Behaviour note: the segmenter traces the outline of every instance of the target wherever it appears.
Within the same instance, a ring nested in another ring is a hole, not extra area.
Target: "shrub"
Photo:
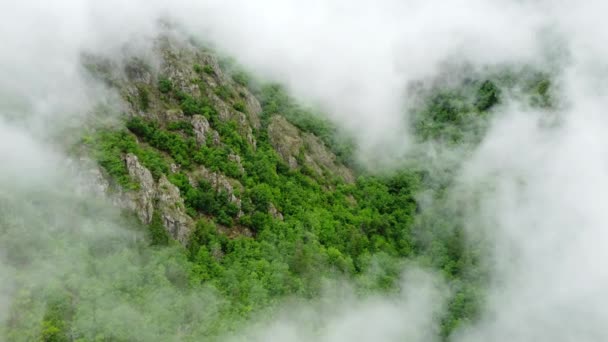
[[[173,84],[171,80],[167,78],[160,78],[158,82],[158,88],[160,92],[165,94],[171,92],[173,89]]]
[[[250,79],[248,75],[245,72],[241,71],[237,71],[239,72],[235,72],[232,76],[233,80],[238,84],[242,86],[247,86],[249,83]]]
[[[137,87],[138,93],[138,99],[140,108],[145,111],[149,109],[150,105],[150,97],[148,89],[143,86],[139,86]]]
[[[203,67],[203,71],[207,74],[210,75],[214,75],[215,73],[215,72],[212,66],[210,65],[206,65]]]
[[[238,111],[245,113],[246,112],[246,108],[244,103],[242,101],[238,101],[233,104],[233,108]]]

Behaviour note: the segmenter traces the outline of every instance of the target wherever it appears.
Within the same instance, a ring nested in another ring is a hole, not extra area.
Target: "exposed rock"
[[[236,205],[239,209],[237,217],[241,217],[244,213],[241,210],[241,199],[235,195],[235,189],[236,187],[240,193],[244,188],[242,184],[236,180],[230,178],[219,172],[213,172],[203,166],[202,166],[189,174],[189,182],[194,187],[198,186],[198,180],[202,179],[208,182],[215,191],[224,191],[228,194],[230,201]]]
[[[314,164],[320,166],[329,170],[336,175],[340,177],[345,181],[350,183],[354,182],[355,178],[351,170],[343,165],[339,164],[336,160],[335,154],[329,150],[321,140],[316,136],[306,132],[303,137],[307,151],[306,154],[306,159],[310,158]]]
[[[210,125],[208,121],[204,116],[200,115],[193,115],[191,122],[193,126],[194,131],[196,140],[198,144],[202,145],[206,145],[207,134],[212,130]]]
[[[253,130],[251,126],[250,126],[246,115],[242,113],[239,114],[239,119],[238,124],[239,122],[240,131],[239,133],[243,136],[245,136],[248,142],[253,148],[255,151],[257,148],[257,143],[253,134]],[[259,121],[258,124],[259,126]]]
[[[238,115],[232,107],[222,100],[215,94],[210,90],[207,95],[212,101],[212,103],[218,114],[220,120],[225,121],[225,122],[236,118]]]
[[[163,175],[158,182],[157,192],[158,210],[160,210],[163,223],[165,227],[171,236],[182,243],[185,244],[191,232],[191,227],[194,225],[192,219],[186,214],[184,202],[179,190],[176,186],[169,182],[167,178]]]
[[[154,211],[154,199],[156,195],[156,184],[150,171],[139,163],[137,156],[129,153],[125,157],[125,161],[129,174],[133,180],[139,184],[139,190],[134,195],[132,192],[129,196],[134,203],[134,208],[138,216],[143,223],[148,224],[151,222]]]
[[[274,205],[275,204],[270,203],[268,212],[271,215],[276,219],[283,221],[284,217],[283,216]]]
[[[153,178],[149,170],[140,164],[137,157],[132,154],[126,154],[125,160],[129,173],[133,180],[139,184],[139,190],[126,193],[126,198],[125,205],[135,211],[142,222],[148,224],[151,222],[155,208],[155,203],[160,213],[164,227],[173,238],[185,244],[192,229],[193,225],[192,219],[186,214],[184,202],[180,195],[179,189],[169,182],[163,174],[157,184]]]
[[[291,169],[295,169],[299,166],[295,156],[298,155],[300,150],[303,146],[303,142],[300,136],[298,129],[281,116],[276,115],[272,117],[271,122],[269,125],[268,130],[270,141],[272,145],[284,161],[288,163]]]
[[[214,130],[212,134],[213,134],[212,139],[214,147],[215,146],[219,146],[221,143],[221,141],[220,136],[218,132]]]
[[[254,137],[253,132],[249,132],[246,136],[247,142],[251,145],[253,150],[256,151],[257,149],[257,142]]]
[[[335,156],[324,144],[319,138],[309,133],[302,133],[282,116],[276,115],[271,118],[268,130],[270,141],[272,145],[284,161],[288,164],[292,170],[305,165],[299,165],[302,162],[322,177],[326,170],[335,175],[340,177],[347,182],[354,182],[354,176],[351,170],[338,163]]]
[[[239,155],[235,154],[230,154],[228,157],[229,160],[236,163],[240,173],[243,174],[244,174],[245,171],[241,161],[241,157]]]
[[[236,180],[230,178],[221,173],[211,171],[202,165],[190,174],[190,182],[192,186],[197,186],[196,181],[198,179],[203,179],[210,183],[213,189],[217,191],[226,191],[230,195],[234,194],[234,190],[235,186],[241,190],[243,189],[243,186]]]
[[[184,42],[166,37],[160,37],[157,42],[157,47],[159,52],[163,58],[163,62],[161,68],[161,72],[172,81],[174,87],[190,94],[196,97],[200,96],[201,92],[198,84],[191,81],[197,78],[197,75],[193,68],[197,56],[193,48]]]
[[[127,77],[131,82],[146,83],[151,83],[152,77],[152,69],[146,62],[141,59],[137,58],[133,58],[124,65],[124,70]]]
[[[247,237],[253,237],[254,235],[252,231],[248,228],[243,226],[237,225],[232,227],[228,228],[220,226],[218,227],[218,231],[223,234],[229,237],[230,238],[235,238],[244,236]],[[217,252],[221,253],[221,249]],[[220,257],[224,255],[220,254]]]
[[[165,122],[174,122],[179,121],[186,120],[187,117],[186,117],[181,109],[169,109],[164,112],[164,117],[160,118]]]
[[[245,95],[246,104],[247,112],[249,116],[250,121],[253,128],[258,129],[260,128],[260,120],[259,118],[262,112],[262,108],[260,103],[256,97],[247,89],[243,87],[243,88],[240,92]]]

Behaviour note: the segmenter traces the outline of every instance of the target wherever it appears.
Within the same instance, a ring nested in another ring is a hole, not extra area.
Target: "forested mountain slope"
[[[91,124],[71,151],[75,159],[90,162],[89,172],[97,179],[86,190],[110,198],[114,206],[124,210],[125,221],[146,233],[119,248],[83,246],[88,272],[96,285],[59,278],[46,288],[24,290],[12,309],[8,325],[3,333],[12,341],[157,341],[215,339],[240,327],[248,319],[270,316],[287,299],[313,299],[319,297],[328,281],[352,280],[358,295],[397,292],[403,264],[412,262],[436,270],[447,279],[451,287],[448,309],[440,316],[442,336],[446,337],[460,322],[475,319],[486,274],[476,248],[463,238],[460,211],[443,196],[459,166],[457,160],[436,174],[415,162],[382,175],[369,174],[354,161],[352,142],[326,120],[294,101],[281,86],[255,80],[233,63],[196,44],[161,36],[154,41],[155,58],[133,57],[122,64],[96,56],[84,56],[82,61],[91,75],[119,93],[125,107],[119,118],[107,125]],[[484,123],[505,92],[520,84],[535,106],[549,106],[549,84],[543,74],[535,74],[521,81],[523,74],[500,71],[444,89],[420,89],[421,106],[412,116],[412,128],[420,143],[432,141],[448,148],[476,143],[484,131]],[[150,314],[142,323],[125,313],[133,321],[125,325],[112,309],[95,301],[108,295],[135,311]],[[432,205],[421,211],[421,200],[430,196]],[[119,277],[110,265],[126,265]],[[202,314],[196,309],[204,306],[209,311]]]

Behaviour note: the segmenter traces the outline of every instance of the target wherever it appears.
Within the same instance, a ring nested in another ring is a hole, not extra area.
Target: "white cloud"
[[[483,1],[479,0],[431,1],[362,0],[308,1],[211,1],[40,1],[0,2],[0,76],[0,152],[0,188],[24,190],[59,179],[47,175],[62,163],[48,156],[51,149],[43,141],[65,122],[83,116],[104,91],[82,79],[79,63],[82,49],[104,54],[117,54],[128,41],[155,36],[157,18],[163,14],[172,17],[191,33],[208,40],[263,76],[285,83],[299,98],[324,106],[330,118],[358,137],[362,160],[376,159],[389,164],[413,146],[404,123],[403,108],[407,103],[404,90],[408,82],[436,77],[443,63],[465,61],[481,66],[509,63],[552,63],[554,58],[569,56],[565,64],[559,64],[556,79],[560,86],[562,126],[548,130],[537,123],[541,114],[517,105],[504,106],[480,148],[464,164],[458,194],[475,190],[486,180],[493,184],[484,194],[481,207],[468,211],[469,234],[487,233],[493,238],[491,255],[487,256],[493,267],[493,280],[481,321],[465,327],[459,332],[461,341],[606,340],[608,333],[603,324],[608,318],[608,273],[602,263],[606,256],[608,210],[604,196],[608,188],[608,160],[606,70],[608,30],[604,18],[608,5],[601,1]],[[421,304],[416,296],[405,300],[381,299],[351,304],[329,320],[325,341],[340,341],[363,323],[371,323],[368,330],[348,340],[391,340],[393,335],[426,341],[433,311],[423,311],[413,321],[406,319],[429,299],[425,292]],[[279,331],[298,341],[296,324],[290,322],[271,325],[269,332]],[[404,293],[413,293],[428,287],[414,282]],[[9,279],[7,268],[0,265],[1,279]],[[0,293],[11,287],[0,281]]]

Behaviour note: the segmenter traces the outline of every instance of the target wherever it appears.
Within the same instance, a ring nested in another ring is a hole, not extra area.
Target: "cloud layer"
[[[602,263],[606,256],[608,210],[604,194],[608,191],[607,84],[608,28],[603,17],[608,7],[603,1],[509,1],[505,0],[407,1],[388,0],[282,1],[206,0],[196,1],[40,1],[0,2],[0,36],[4,53],[0,54],[0,151],[0,189],[6,194],[25,194],[14,203],[29,203],[32,191],[42,191],[41,202],[49,205],[65,194],[62,154],[46,145],[47,138],[83,117],[100,98],[113,98],[103,88],[84,79],[79,65],[82,50],[119,57],[128,41],[145,51],[148,38],[157,35],[157,18],[169,17],[188,33],[208,41],[264,77],[284,83],[298,98],[322,107],[331,119],[357,138],[361,159],[389,165],[415,147],[407,128],[404,108],[409,105],[406,90],[410,82],[431,80],[441,74],[446,64],[470,63],[479,67],[512,64],[539,64],[555,68],[560,125],[548,128],[540,123],[544,114],[517,103],[504,104],[498,111],[486,138],[464,163],[452,198],[456,203],[479,202],[467,208],[468,234],[489,236],[492,282],[480,322],[462,327],[454,341],[576,341],[608,340],[604,323],[608,318],[608,273]],[[425,276],[404,286],[407,299],[350,300],[327,321],[325,341],[432,340],[433,310],[421,310],[442,302]],[[296,319],[277,323],[252,332],[260,341],[274,337],[275,332],[289,341],[302,341]],[[12,281],[15,269],[0,262],[0,307],[6,307],[15,292]],[[352,326],[359,326],[362,320],[371,325],[369,334],[350,335]],[[30,229],[50,234],[62,224],[39,226],[32,220]],[[103,235],[122,231],[111,218]],[[70,228],[87,227],[88,218],[78,218]],[[32,282],[46,273],[43,269],[30,272]],[[23,216],[37,211],[23,204]],[[78,236],[90,238],[85,228]]]

